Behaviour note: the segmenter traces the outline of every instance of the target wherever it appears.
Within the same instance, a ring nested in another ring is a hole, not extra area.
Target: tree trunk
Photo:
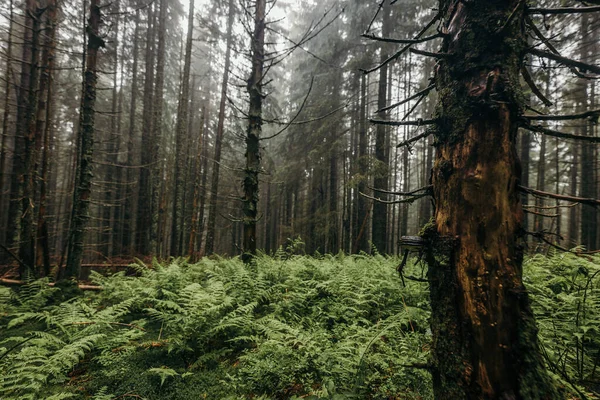
[[[260,150],[259,140],[262,129],[263,72],[264,60],[266,0],[256,0],[255,7],[255,22],[251,48],[252,60],[252,71],[246,87],[250,98],[246,144],[246,167],[244,172],[243,185],[244,195],[242,208],[244,228],[243,233],[243,262],[249,262],[256,253],[256,229],[259,194]]]
[[[160,0],[160,8],[158,22],[158,38],[157,51],[156,78],[154,91],[152,123],[152,162],[154,163],[151,169],[151,230],[150,234],[151,246],[150,250],[152,255],[161,256],[161,249],[162,237],[159,231],[161,212],[163,208],[163,203],[161,197],[162,168],[163,164],[160,160],[162,153],[161,148],[163,138],[162,137],[164,98],[165,64],[166,51],[167,9],[168,5],[166,0]]]
[[[127,157],[126,164],[128,168],[125,174],[126,178],[124,183],[125,187],[125,201],[123,213],[123,232],[121,244],[122,253],[125,255],[133,255],[133,238],[135,237],[134,200],[134,194],[132,182],[134,178],[133,174],[134,156],[134,144],[136,133],[136,119],[138,88],[138,60],[139,46],[140,10],[137,8],[135,18],[135,27],[133,41],[133,55],[132,76],[131,97],[129,111],[129,127],[127,143]]]
[[[361,79],[360,100],[360,107],[358,141],[358,170],[359,176],[358,191],[365,194],[367,186],[366,178],[368,163],[367,154],[368,140],[368,134],[366,121],[367,107],[367,79],[363,75]],[[355,253],[362,251],[369,252],[368,239],[366,233],[369,215],[368,204],[366,198],[359,194],[355,225],[355,229],[353,251]]]
[[[444,10],[444,30],[448,32],[441,51],[452,54],[451,59],[439,62],[436,80],[440,100],[438,104],[435,131],[437,151],[432,180],[436,207],[435,224],[426,231],[425,237],[433,242],[427,256],[430,267],[433,347],[432,352],[435,399],[559,399],[558,395],[543,365],[537,341],[537,331],[526,290],[522,282],[522,229],[523,213],[518,189],[520,170],[516,149],[517,123],[520,116],[519,92],[519,72],[523,62],[521,53],[526,46],[524,27],[524,8],[518,0],[461,2],[457,0],[440,0],[440,10]]]
[[[379,164],[375,175],[374,184],[375,188],[384,190],[388,190],[388,175],[389,157],[386,144],[386,139],[387,127],[381,124],[376,126],[375,157]],[[373,206],[373,217],[372,238],[373,246],[382,254],[387,252],[387,217],[388,209],[387,204],[380,202],[375,202]],[[387,106],[387,85],[388,67],[386,63],[379,71],[378,94],[378,99],[377,106],[379,110]],[[390,0],[386,0],[383,7],[382,36],[389,37],[391,28],[391,9]],[[388,57],[388,45],[383,43],[380,48],[380,61],[383,63]],[[378,118],[383,120],[387,119],[388,112],[378,112]],[[385,201],[387,200],[387,195],[383,193],[377,193],[377,197]]]
[[[69,235],[69,247],[66,268],[62,271],[61,278],[78,278],[83,254],[84,233],[89,217],[89,212],[91,188],[91,182],[93,175],[93,164],[95,110],[96,94],[98,50],[105,45],[100,35],[99,29],[102,22],[101,9],[98,0],[91,0],[87,31],[88,37],[86,67],[79,127],[79,140],[80,144],[77,162],[75,186],[72,209],[72,220]]]
[[[5,187],[6,155],[8,154],[9,130],[9,122],[11,107],[11,86],[13,82],[11,78],[12,66],[13,32],[14,19],[13,0],[9,1],[9,19],[8,38],[6,50],[6,68],[4,76],[5,88],[5,93],[2,130],[0,148],[0,208],[4,210],[6,206],[5,199]],[[3,213],[0,217],[0,227],[3,227],[0,237],[2,243],[6,243],[6,237],[7,229],[3,229],[10,218],[8,213]],[[0,255],[0,262],[9,255],[3,255]]]
[[[43,276],[48,276],[50,272],[50,262],[49,231],[46,217],[49,170],[52,115],[53,83],[53,73],[55,62],[55,42],[57,26],[57,6],[55,0],[48,0],[46,7],[46,38],[42,56],[42,67],[40,81],[38,105],[37,109],[36,136],[43,139],[38,142],[43,149],[40,177],[40,191],[39,206],[37,218],[37,233],[36,266],[43,267],[38,275]]]
[[[188,28],[186,44],[183,75],[181,82],[181,94],[179,103],[176,130],[175,175],[174,173],[175,185],[173,196],[172,213],[171,246],[171,256],[181,255],[183,249],[179,248],[183,246],[182,236],[183,226],[179,226],[184,202],[184,197],[182,193],[184,189],[184,171],[186,158],[183,153],[188,149],[185,143],[187,136],[189,101],[189,88],[193,31],[194,9],[194,0],[190,0],[188,19]]]
[[[235,11],[233,0],[229,0],[228,19],[226,38],[226,47],[225,62],[222,82],[217,129],[215,143],[215,150],[212,177],[211,192],[205,250],[205,254],[210,255],[214,250],[217,200],[218,202],[219,176],[221,155],[224,132],[225,112],[225,107],[227,99],[227,89],[228,85],[232,43],[233,35],[233,27]]]
[[[155,161],[152,157],[152,121],[153,109],[155,46],[156,26],[156,12],[153,5],[148,6],[148,25],[147,40],[145,53],[145,74],[142,119],[141,162],[142,168],[140,169],[138,201],[136,224],[137,225],[136,234],[137,252],[141,255],[146,255],[150,253],[150,249],[152,216],[152,201],[151,164]]]

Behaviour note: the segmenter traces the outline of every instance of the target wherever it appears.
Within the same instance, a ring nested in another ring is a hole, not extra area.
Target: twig
[[[367,187],[370,189],[376,192],[387,194],[405,196],[415,196],[417,193],[422,192],[431,193],[432,187],[434,186],[430,185],[408,192],[402,192],[390,191],[371,187]]]
[[[566,14],[576,14],[596,12],[600,12],[600,6],[591,6],[587,7],[571,7],[549,8],[531,8],[526,11],[529,14],[547,15]]]
[[[411,53],[424,56],[431,57],[438,59],[443,59],[448,58],[452,56],[452,53],[447,53],[433,52],[416,49],[411,48],[410,51]]]
[[[592,73],[600,74],[600,66],[589,64],[579,61],[564,57],[557,54],[533,48],[530,48],[527,52],[536,56],[546,58],[555,61],[560,64],[564,65],[568,67],[575,67],[581,69],[579,70],[594,72]]]
[[[12,252],[9,248],[2,244],[0,244],[0,248],[1,248],[16,261],[17,261],[18,264],[26,270],[30,270],[30,266],[29,266],[22,261],[19,257]]]
[[[523,77],[525,81],[528,85],[532,91],[542,102],[542,103],[548,107],[552,106],[554,104],[548,99],[547,99],[537,86],[536,86],[534,81],[529,72],[525,66],[522,66],[521,71]]]
[[[433,35],[421,38],[413,39],[401,39],[387,38],[365,33],[362,37],[373,40],[378,41],[389,43],[404,44],[417,44],[433,40],[439,38],[443,37],[444,35],[440,33],[437,33]]]
[[[551,198],[583,204],[589,205],[595,207],[600,206],[600,200],[591,198],[584,198],[566,195],[562,195],[553,193],[546,192],[522,186],[519,186],[519,190],[526,193],[539,197],[546,197]]]
[[[406,140],[400,143],[395,147],[399,148],[405,146],[409,146],[413,143],[418,141],[431,135],[432,133],[428,131],[425,132],[414,137]]]
[[[539,125],[521,124],[522,128],[535,132],[541,133],[549,136],[562,138],[567,139],[579,140],[594,143],[600,143],[600,137],[590,136],[586,136],[574,134],[567,133],[543,127]]]
[[[524,115],[523,117],[529,120],[554,121],[565,120],[573,120],[580,119],[593,118],[597,119],[600,115],[600,109],[598,110],[592,110],[577,114],[557,115]]]
[[[367,70],[362,69],[360,70],[366,74],[374,72],[398,58],[403,54],[410,49],[413,44],[412,42],[404,47],[384,61],[378,65],[372,68]],[[418,39],[429,30],[430,27],[432,26],[441,18],[442,14],[443,13],[439,12],[435,16],[413,39]]]
[[[419,126],[432,125],[438,121],[434,119],[430,120],[425,120],[421,119],[409,121],[396,121],[386,120],[370,119],[369,122],[373,124],[379,125],[396,126]]]
[[[382,200],[378,198],[371,196],[365,194],[361,192],[359,192],[360,195],[364,197],[379,203],[386,204],[395,204],[408,203],[412,203],[417,200],[426,197],[431,195],[428,193],[413,196],[406,199],[390,201]]]
[[[380,109],[381,110],[377,110],[377,113],[388,111],[399,106],[404,104],[417,98],[426,96],[430,92],[435,88],[435,84],[431,84],[431,85],[415,94],[414,95],[402,100],[398,102]]]

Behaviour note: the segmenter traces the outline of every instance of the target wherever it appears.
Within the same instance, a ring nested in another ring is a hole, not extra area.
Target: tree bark
[[[160,6],[158,22],[158,36],[156,66],[156,77],[153,100],[152,131],[152,160],[153,164],[151,168],[151,214],[150,251],[152,255],[160,256],[161,252],[162,236],[159,230],[161,227],[160,220],[165,207],[161,197],[162,169],[163,163],[159,162],[162,155],[162,135],[164,96],[165,66],[166,50],[167,10],[168,4],[166,0],[160,0]]]
[[[246,164],[242,186],[244,191],[243,206],[242,205],[244,227],[243,234],[243,254],[242,258],[246,263],[250,261],[256,253],[257,246],[256,241],[256,229],[259,194],[259,177],[261,156],[260,151],[259,140],[262,129],[263,71],[264,63],[266,0],[256,0],[255,7],[254,32],[252,38],[252,71],[246,87],[250,98],[246,144]]]
[[[434,225],[427,228],[424,235],[432,244],[427,256],[430,267],[433,347],[432,352],[435,399],[559,399],[556,390],[544,367],[537,340],[537,330],[522,279],[522,227],[523,215],[518,188],[520,168],[516,150],[517,122],[521,112],[519,96],[519,75],[523,62],[521,52],[526,46],[524,27],[524,9],[519,0],[462,2],[457,0],[440,0],[440,8],[444,13],[444,30],[448,32],[441,51],[452,54],[451,59],[440,61],[436,78],[439,99],[435,129],[437,151],[432,180],[436,207]],[[509,24],[500,28],[507,19]]]
[[[227,90],[229,78],[231,58],[231,51],[233,36],[233,27],[235,11],[233,0],[229,0],[228,19],[226,38],[226,45],[225,62],[221,87],[221,93],[217,129],[215,143],[215,150],[212,174],[211,192],[205,250],[205,254],[209,255],[214,252],[216,214],[219,184],[219,176],[222,146],[224,133],[225,109],[227,98]]]
[[[376,125],[375,157],[379,164],[378,169],[374,181],[374,187],[383,190],[388,190],[388,175],[389,157],[386,144],[386,135],[388,128],[384,125]],[[388,211],[387,204],[380,202],[375,202],[373,206],[373,217],[372,238],[373,246],[381,253],[386,253],[388,250],[386,245],[387,239],[387,215]],[[387,106],[387,95],[388,65],[386,64],[379,69],[378,96],[378,102],[377,104],[379,111]],[[391,29],[391,8],[390,0],[385,0],[382,10],[383,15],[382,28],[382,37],[389,37]],[[388,52],[389,44],[382,43],[380,49],[380,60],[382,64],[389,57]],[[378,112],[378,118],[386,121],[388,113],[384,111]],[[381,193],[377,196],[386,202],[388,195]]]
[[[123,216],[123,231],[121,245],[123,255],[129,255],[133,254],[133,238],[135,237],[134,200],[134,194],[132,182],[134,178],[133,174],[134,156],[134,144],[136,133],[136,119],[138,88],[138,66],[139,48],[140,10],[137,8],[135,18],[135,27],[133,39],[133,55],[132,76],[131,97],[129,109],[129,126],[127,144],[127,157],[126,164],[128,168],[125,175],[125,200]]]
[[[91,188],[91,183],[93,175],[93,166],[94,134],[98,52],[100,48],[104,46],[104,42],[100,35],[99,29],[102,22],[101,8],[98,0],[90,0],[90,12],[88,21],[87,32],[88,37],[86,67],[79,127],[79,139],[80,143],[72,209],[72,219],[69,237],[69,247],[66,268],[62,271],[61,278],[77,278],[79,275],[82,257],[85,234],[84,233],[89,217],[89,212]]]
[[[189,87],[193,33],[194,7],[194,0],[190,0],[188,19],[188,28],[185,53],[184,67],[181,84],[181,92],[178,111],[176,130],[176,144],[175,167],[175,186],[173,195],[172,214],[171,245],[171,256],[181,255],[183,243],[183,226],[179,226],[180,222],[181,224],[183,204],[185,200],[183,193],[184,187],[184,171],[186,158],[184,154],[187,149],[185,143],[187,135],[189,103]]]
[[[142,166],[140,170],[137,214],[136,223],[136,242],[137,252],[141,255],[146,255],[150,253],[151,232],[152,218],[152,189],[151,176],[152,164],[155,160],[152,157],[152,133],[154,85],[155,42],[156,30],[156,12],[153,5],[148,6],[148,20],[147,39],[145,53],[145,67],[144,90],[142,118],[141,161]]]

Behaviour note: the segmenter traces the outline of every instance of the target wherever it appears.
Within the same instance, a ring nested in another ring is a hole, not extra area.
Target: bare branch
[[[532,91],[542,102],[542,103],[548,107],[552,106],[553,104],[550,100],[545,97],[537,86],[536,86],[534,81],[529,72],[525,66],[522,66],[521,71],[523,77],[525,81],[528,85]]]
[[[431,132],[427,131],[426,132],[404,141],[400,143],[395,147],[399,148],[405,146],[409,146],[413,143],[418,141],[431,135]]]
[[[408,192],[403,192],[391,191],[370,187],[368,188],[376,192],[387,194],[405,196],[415,196],[420,192],[424,192],[428,194],[430,194],[433,187],[434,186],[430,185]]]
[[[410,51],[411,53],[424,56],[430,57],[438,59],[443,59],[451,57],[453,55],[450,53],[446,53],[432,52],[416,49],[411,48]]]
[[[380,199],[379,198],[367,195],[361,192],[359,192],[360,195],[373,201],[385,204],[391,204],[412,203],[420,198],[424,198],[430,195],[428,193],[419,195],[415,195],[415,196],[400,200],[388,201]]]
[[[600,200],[591,198],[584,198],[573,196],[556,194],[554,193],[546,192],[530,188],[529,187],[519,186],[519,190],[526,193],[539,197],[545,197],[550,198],[583,204],[589,205],[595,207],[600,206]]]
[[[592,110],[577,114],[559,115],[527,115],[523,116],[529,120],[551,121],[568,120],[573,120],[591,118],[597,121],[597,120],[600,115],[600,110]]]
[[[437,122],[435,119],[431,120],[425,120],[421,119],[409,121],[396,121],[386,120],[370,119],[369,122],[376,125],[397,126],[421,126],[432,125]]]
[[[520,125],[525,129],[535,132],[541,133],[549,136],[562,138],[567,139],[579,140],[594,143],[600,143],[600,137],[590,136],[585,136],[574,134],[567,133],[543,127],[539,125],[522,124],[524,125]]]
[[[403,54],[410,49],[413,43],[407,45],[378,65],[368,70],[360,70],[367,74],[368,74],[378,70],[384,66],[397,59]],[[435,16],[413,39],[419,39],[441,18],[442,14],[440,11]]]
[[[600,75],[600,66],[589,64],[579,61],[574,60],[561,56],[557,54],[533,48],[532,48],[527,51],[531,54],[541,57],[549,59],[555,61],[560,64],[564,65],[568,67],[575,67],[580,69],[584,71],[589,71]]]
[[[435,84],[431,84],[431,85],[410,97],[393,104],[383,108],[379,110],[377,110],[377,113],[388,111],[392,109],[402,105],[417,98],[426,96],[430,92],[435,88]]]
[[[587,7],[571,7],[549,8],[531,8],[526,11],[529,14],[547,15],[566,14],[576,14],[596,12],[600,12],[600,6],[591,6]]]
[[[416,44],[426,42],[445,36],[441,33],[439,33],[421,38],[413,39],[398,39],[382,37],[371,34],[364,33],[362,37],[373,40],[378,41],[389,43],[404,44]]]

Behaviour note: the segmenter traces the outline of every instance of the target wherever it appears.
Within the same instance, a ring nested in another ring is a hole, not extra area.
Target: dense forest
[[[600,2],[596,0],[366,0],[226,0],[0,0],[0,399],[119,398],[180,399],[205,398],[532,399],[600,399],[600,180],[598,119],[600,115]]]

